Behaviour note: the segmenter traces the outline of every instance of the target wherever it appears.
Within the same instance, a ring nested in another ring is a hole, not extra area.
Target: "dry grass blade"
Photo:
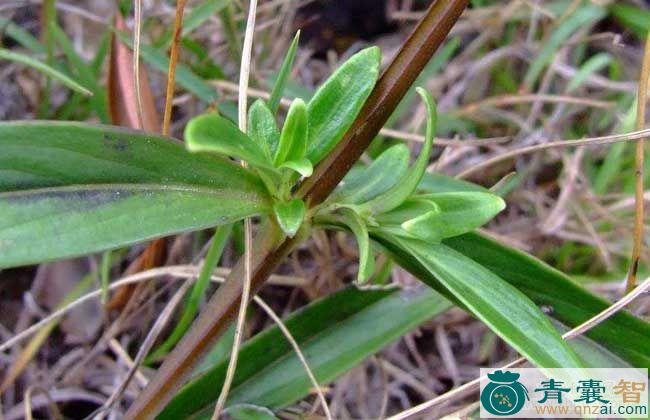
[[[133,70],[136,104],[136,113],[140,127],[143,126],[143,114],[142,95],[140,81],[140,51],[141,37],[142,15],[142,0],[134,0],[134,35],[133,42],[134,50]]]
[[[29,420],[33,420],[32,407],[32,396],[35,391],[40,393],[44,395],[47,401],[50,414],[52,419],[56,420],[60,420],[64,418],[58,408],[56,404],[48,392],[44,389],[40,387],[36,386],[30,386],[26,391],[24,401],[25,419]]]
[[[109,291],[122,288],[125,286],[131,286],[144,281],[158,277],[165,276],[182,279],[191,279],[195,280],[198,276],[200,271],[196,266],[184,265],[173,265],[164,267],[154,268],[129,275],[115,281],[108,286]],[[53,321],[63,316],[76,307],[98,296],[102,293],[102,289],[97,289],[82,296],[56,310],[36,323],[10,338],[6,341],[0,344],[0,352],[7,350],[23,340],[24,340],[46,327]],[[269,278],[269,283],[286,286],[295,286],[303,284],[305,282],[296,282],[296,280],[287,276],[274,275]],[[219,275],[212,275],[211,280],[215,282],[223,282],[224,278]],[[227,269],[217,269],[216,272],[227,273],[231,272]]]
[[[456,178],[466,178],[475,173],[480,172],[493,165],[502,161],[515,157],[532,153],[543,150],[557,148],[583,146],[591,146],[609,144],[624,141],[639,141],[647,137],[650,133],[650,129],[646,129],[628,133],[604,136],[581,139],[556,141],[539,144],[516,149],[506,152],[485,160],[458,174]]]
[[[293,348],[296,354],[303,366],[313,387],[319,398],[322,407],[328,420],[332,420],[332,416],[328,406],[327,401],[319,384],[298,344],[280,318],[273,310],[270,306],[265,303],[262,299],[255,295],[253,299],[267,314],[276,324]]]
[[[139,86],[136,90],[134,67],[134,55],[114,34],[111,43],[111,50],[108,74],[108,87],[109,111],[112,122],[117,125],[153,132],[157,131],[160,126],[159,117],[155,105],[155,100],[149,82],[146,70],[141,67],[139,77]],[[115,26],[118,31],[126,31],[127,28],[121,16],[116,13]],[[140,95],[140,100],[136,99]]]
[[[631,292],[635,287],[638,268],[641,254],[643,237],[644,223],[644,201],[643,197],[644,191],[644,141],[642,140],[636,143],[635,158],[635,217],[633,247],[631,263],[626,282],[626,293]],[[648,81],[650,73],[650,33],[646,39],[637,95],[636,129],[641,130],[645,124],[645,118],[647,97]]]
[[[171,317],[173,312],[191,285],[191,282],[185,282],[176,292],[172,298],[167,304],[164,309],[158,317],[140,347],[134,361],[122,383],[114,391],[101,409],[105,412],[111,409],[114,404],[119,400],[138,370],[139,367],[161,332]]]
[[[212,416],[212,420],[218,420],[225,405],[234,376],[237,364],[239,349],[242,339],[248,303],[250,299],[251,283],[252,257],[252,221],[248,217],[244,222],[245,247],[244,254],[244,274],[242,296],[235,326],[235,331],[232,349],[224,382]],[[249,8],[240,66],[238,102],[238,124],[240,131],[247,133],[247,94],[250,74],[252,47],[257,9],[257,0],[250,0]],[[242,166],[247,167],[246,163],[242,161]]]
[[[650,290],[650,279],[646,279],[644,283],[620,300],[610,306],[605,310],[569,331],[561,336],[566,340],[571,339],[581,335],[603,322],[620,311],[638,297]],[[459,387],[440,396],[430,400],[390,417],[388,420],[399,420],[406,419],[440,404],[462,398],[472,392],[479,386],[480,381],[486,377],[479,377]],[[522,357],[499,368],[504,369],[515,367],[527,361]]]
[[[170,56],[167,80],[165,106],[163,119],[162,134],[167,136],[169,133],[172,109],[172,103],[174,92],[176,66],[178,58],[184,10],[186,4],[186,0],[177,0],[173,37],[170,52]]]

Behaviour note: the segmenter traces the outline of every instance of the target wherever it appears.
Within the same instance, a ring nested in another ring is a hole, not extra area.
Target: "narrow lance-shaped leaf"
[[[0,18],[0,26],[4,35],[11,38],[19,44],[24,47],[39,55],[46,55],[46,49],[44,45],[28,31],[24,29],[19,25],[10,20],[4,18]]]
[[[301,159],[305,156],[308,131],[307,120],[307,109],[305,103],[300,99],[295,99],[289,109],[288,114],[281,132],[280,141],[274,159],[274,165],[277,167],[288,161]]]
[[[361,291],[355,288],[349,288],[314,302],[287,318],[285,324],[300,347],[319,383],[323,385],[333,380],[405,333],[449,308],[450,304],[436,293],[425,288],[414,291]],[[312,389],[312,385],[295,353],[278,328],[273,326],[252,338],[242,346],[237,369],[227,404],[229,406],[245,403],[258,405],[276,409],[284,407],[308,395]],[[211,369],[185,386],[158,417],[162,420],[212,415],[212,406],[217,399],[226,370],[228,359],[213,362]]]
[[[238,129],[236,125],[229,120],[217,114],[205,114],[194,118],[187,124],[184,134],[188,150],[195,152],[211,152],[227,156],[239,158],[254,166],[259,166],[265,168],[274,168],[259,145]]]
[[[77,72],[82,83],[90,89],[93,94],[89,100],[102,123],[109,123],[107,100],[106,93],[104,89],[88,64],[77,54],[71,41],[63,30],[54,22],[50,22],[49,26],[49,30],[53,37],[64,53],[71,64],[70,68]]]
[[[645,38],[650,27],[650,11],[636,6],[620,3],[613,3],[609,8],[609,12],[627,28],[634,32],[639,38]]]
[[[314,165],[329,153],[341,139],[356,117],[375,84],[379,73],[380,58],[380,50],[376,47],[371,47],[357,53],[337,69],[333,74],[317,91],[308,104],[309,132],[308,151],[307,156]]]
[[[300,34],[300,30],[295,35],[284,59],[270,95],[269,102],[269,108],[273,114],[276,114],[285,88],[288,79],[291,73],[297,50]]]
[[[217,227],[211,241],[198,277],[185,303],[182,315],[174,329],[162,344],[148,356],[147,362],[153,362],[165,356],[182,337],[185,333],[199,310],[200,304],[205,295],[212,273],[219,262],[223,253],[225,246],[232,231],[232,224]]]
[[[50,66],[25,54],[17,53],[0,47],[0,59],[8,60],[26,65],[37,70],[75,91],[91,97],[92,92],[87,88],[76,82],[73,78]]]
[[[569,38],[577,29],[584,28],[598,21],[606,14],[605,10],[601,7],[591,3],[586,3],[575,9],[567,18],[562,21],[547,40],[543,44],[542,49],[530,66],[524,78],[525,89],[530,90],[547,64],[551,61],[555,53],[565,40]]]
[[[396,239],[407,250],[459,300],[480,319],[518,351],[539,367],[546,368],[560,367],[564,368],[583,367],[583,363],[557,332],[543,312],[521,292],[484,267],[454,250],[442,244],[430,244],[415,239]]]
[[[470,258],[488,269],[524,293],[539,306],[549,308],[553,317],[566,325],[574,327],[603,311],[611,304],[572,281],[568,276],[529,254],[507,246],[481,234],[472,232],[463,235],[445,239],[443,243]],[[589,330],[586,335],[602,344],[635,366],[650,366],[650,324],[624,311],[621,311]],[[420,186],[423,190],[435,193],[453,191],[481,191],[479,186],[439,174],[427,173]],[[410,255],[401,253],[401,265],[410,265],[407,269],[438,291],[444,292],[433,275],[410,263],[403,258],[413,259]],[[399,251],[393,247],[391,254]]]
[[[304,202],[299,199],[294,199],[288,202],[278,202],[274,204],[273,209],[275,213],[277,221],[285,234],[290,237],[295,236],[303,221],[306,210]]]
[[[364,283],[373,275],[375,266],[370,243],[368,230],[360,216],[353,210],[349,208],[343,208],[339,210],[343,216],[343,221],[355,235],[359,250],[359,266],[357,280],[358,283]]]
[[[538,305],[543,305],[549,308],[553,317],[573,328],[605,310],[611,303],[591,293],[574,282],[564,274],[532,256],[499,243],[494,240],[477,233],[470,233],[457,237],[446,239],[444,243],[495,273],[531,298]],[[624,311],[620,311],[612,317],[588,331],[587,336],[599,342],[635,366],[643,367],[650,366],[650,324]]]
[[[0,267],[9,267],[74,256],[123,246],[156,237],[228,223],[257,214],[269,212],[270,204],[264,187],[256,176],[227,159],[206,155],[193,155],[172,139],[114,127],[78,123],[44,122],[0,123],[0,254]]]
[[[607,53],[598,53],[591,57],[583,63],[576,74],[570,80],[566,88],[566,92],[572,92],[579,88],[592,74],[597,72],[609,64],[612,60],[612,56]]]
[[[414,192],[424,175],[433,143],[436,127],[437,116],[434,101],[430,94],[421,88],[417,88],[417,92],[422,98],[427,109],[427,124],[424,145],[418,157],[410,170],[403,176],[399,180],[395,185],[379,196],[364,204],[363,207],[369,210],[372,214],[376,214],[392,210],[398,206],[403,202]]]

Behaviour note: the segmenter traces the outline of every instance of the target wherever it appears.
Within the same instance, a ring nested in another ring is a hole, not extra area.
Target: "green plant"
[[[335,229],[352,233],[359,247],[358,283],[372,281],[376,274],[374,255],[383,252],[452,302],[431,291],[421,293],[407,309],[400,305],[395,292],[361,292],[351,289],[319,302],[292,318],[289,327],[301,344],[321,333],[335,334],[337,326],[331,310],[323,319],[308,314],[330,307],[340,308],[340,320],[357,317],[372,325],[376,312],[404,310],[379,337],[365,337],[361,347],[349,349],[348,359],[318,375],[322,381],[331,379],[402,332],[453,304],[470,311],[533,363],[543,367],[578,367],[586,364],[562,338],[538,305],[552,305],[554,317],[568,325],[577,325],[604,309],[607,304],[540,262],[472,232],[498,214],[506,205],[501,198],[476,186],[424,173],[430,157],[436,125],[434,100],[423,90],[418,91],[427,108],[426,140],[420,154],[409,168],[409,150],[403,144],[384,149],[370,165],[356,165],[328,199],[309,201],[295,192],[306,185],[315,165],[330,157],[360,112],[375,85],[379,72],[379,49],[370,47],[354,56],[327,80],[308,103],[298,99],[293,101],[281,130],[277,125],[275,113],[288,72],[281,75],[269,103],[259,100],[250,107],[249,133],[242,133],[227,117],[214,113],[197,116],[185,128],[186,149],[169,138],[112,127],[77,123],[24,122],[0,123],[0,269],[121,247],[160,236],[230,224],[247,217],[259,217],[263,226],[279,227],[280,233],[298,242],[315,229]],[[648,325],[626,313],[620,313],[591,332],[591,336],[633,364],[644,366],[650,365]],[[217,396],[208,393],[198,407],[189,407],[181,402],[194,390],[214,389],[215,376],[223,375],[226,363],[221,357],[200,377],[186,387],[163,415],[186,409],[185,415],[202,410]],[[244,349],[238,386],[244,383],[260,365],[257,355],[267,352],[280,335],[275,329],[252,339]],[[277,409],[307,393],[303,375],[289,391],[253,402]],[[289,348],[283,343],[267,355],[268,364],[285,358]],[[232,404],[247,402],[247,393],[234,391]],[[230,161],[232,157],[249,163],[247,170]],[[269,382],[259,394],[267,397]],[[353,342],[354,332],[348,332],[347,339]]]

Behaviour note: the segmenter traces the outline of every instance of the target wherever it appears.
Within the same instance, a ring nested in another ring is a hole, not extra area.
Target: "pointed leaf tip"
[[[307,144],[308,127],[307,108],[305,103],[302,99],[296,98],[289,109],[288,114],[280,135],[280,141],[274,159],[274,164],[277,168],[287,161],[292,161],[301,159],[305,156]]]
[[[417,88],[417,91],[421,96],[426,106],[428,115],[424,146],[412,167],[395,185],[384,193],[367,202],[362,206],[373,214],[377,214],[389,211],[394,209],[400,205],[415,191],[426,171],[426,167],[428,163],[433,144],[437,121],[437,114],[434,100],[428,92],[421,88]]]
[[[453,192],[422,195],[421,199],[434,203],[438,208],[438,212],[428,212],[403,222],[401,226],[405,231],[421,239],[432,241],[437,241],[469,232],[485,224],[505,208],[505,202],[501,197],[485,192]]]

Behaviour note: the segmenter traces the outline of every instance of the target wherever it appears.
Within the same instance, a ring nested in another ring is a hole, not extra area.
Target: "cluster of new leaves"
[[[184,131],[188,150],[195,152],[211,152],[239,159],[250,165],[264,183],[273,202],[273,211],[277,221],[287,236],[294,236],[302,224],[306,211],[305,202],[291,197],[292,189],[299,177],[309,177],[315,165],[334,148],[357,115],[377,79],[380,61],[379,48],[373,47],[359,52],[348,60],[320,87],[308,104],[301,99],[296,99],[292,102],[281,130],[277,126],[274,110],[264,100],[257,100],[249,111],[248,135],[242,132],[228,119],[215,113],[202,115],[191,120]]]

